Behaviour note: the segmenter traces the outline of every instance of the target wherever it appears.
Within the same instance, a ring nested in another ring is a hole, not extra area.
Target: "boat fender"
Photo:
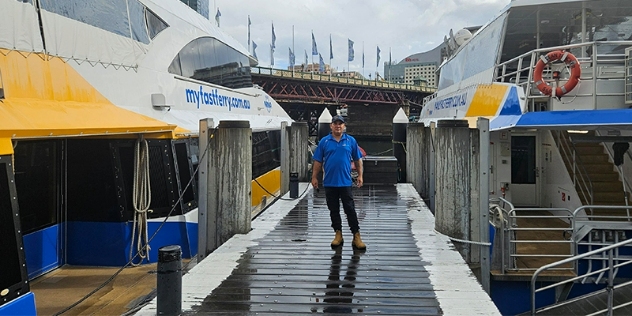
[[[534,82],[540,92],[541,91],[544,95],[553,96],[559,98],[572,90],[579,82],[581,74],[581,68],[579,63],[575,56],[571,53],[560,50],[550,52],[543,56],[541,56],[536,65],[534,71]],[[563,61],[570,69],[570,77],[567,82],[563,85],[554,89],[542,79],[544,67],[548,64],[558,60]]]

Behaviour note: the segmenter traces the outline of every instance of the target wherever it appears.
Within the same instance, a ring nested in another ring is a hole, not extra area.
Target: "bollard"
[[[298,198],[298,173],[290,173],[290,198]]]
[[[177,245],[161,247],[158,251],[157,280],[157,315],[177,315],[181,314],[182,290],[182,272],[181,247]]]

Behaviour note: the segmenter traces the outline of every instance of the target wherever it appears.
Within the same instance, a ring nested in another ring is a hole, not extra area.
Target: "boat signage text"
[[[185,89],[186,98],[186,102],[191,103],[197,104],[197,108],[199,109],[201,105],[215,106],[224,107],[228,107],[229,111],[234,108],[241,109],[251,109],[250,101],[245,99],[224,95],[218,92],[218,89],[214,89],[210,91],[203,91],[203,86],[200,86],[199,91],[191,89]]]
[[[443,99],[439,100],[436,101],[434,105],[435,110],[439,110],[452,108],[466,106],[467,104],[467,92],[463,92],[463,93]]]

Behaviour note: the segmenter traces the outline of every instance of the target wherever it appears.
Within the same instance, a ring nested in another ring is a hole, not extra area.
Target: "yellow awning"
[[[0,139],[5,138],[13,139],[26,138],[59,137],[110,135],[149,133],[163,133],[169,137],[173,136],[176,126],[106,103],[62,101],[35,99],[12,98],[0,100]]]
[[[0,138],[0,155],[12,155],[13,153],[13,149],[12,142],[10,138]]]

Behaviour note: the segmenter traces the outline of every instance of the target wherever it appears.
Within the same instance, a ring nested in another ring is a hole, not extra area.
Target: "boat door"
[[[534,134],[528,135],[512,134],[511,139],[511,182],[510,186],[511,194],[511,202],[516,206],[539,206],[539,171],[537,159],[537,136]]]

